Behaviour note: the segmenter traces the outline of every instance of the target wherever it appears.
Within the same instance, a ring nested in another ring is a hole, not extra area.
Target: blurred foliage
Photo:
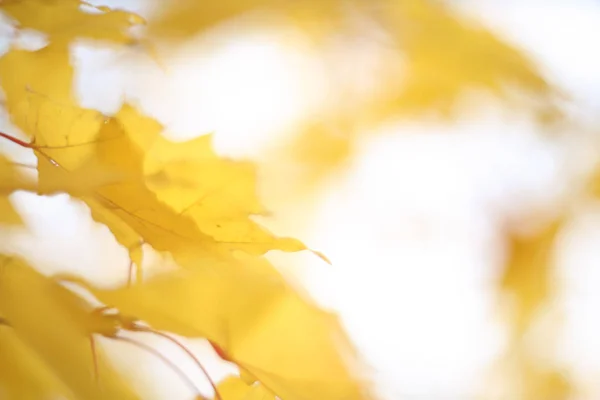
[[[468,94],[484,92],[543,118],[560,115],[555,105],[558,94],[522,53],[481,26],[434,0],[236,0],[210,1],[182,0],[162,3],[163,11],[149,22],[132,13],[87,5],[77,0],[3,0],[0,7],[17,31],[32,29],[47,34],[47,43],[37,50],[23,50],[14,44],[0,59],[0,81],[10,119],[19,132],[1,133],[2,139],[32,151],[37,159],[37,181],[21,172],[25,165],[0,159],[0,224],[22,225],[8,195],[21,189],[43,195],[66,193],[88,206],[95,221],[107,227],[121,245],[127,248],[138,279],[133,284],[108,290],[75,276],[61,275],[59,279],[79,283],[104,303],[117,308],[119,316],[98,312],[85,300],[10,254],[3,255],[0,261],[0,393],[8,398],[128,399],[140,397],[98,354],[92,338],[100,336],[122,341],[122,330],[168,332],[189,338],[207,338],[219,356],[239,367],[243,377],[226,379],[217,386],[216,399],[353,400],[373,398],[356,356],[337,319],[300,296],[263,257],[271,250],[291,252],[309,250],[301,241],[274,235],[251,218],[266,212],[258,197],[256,171],[253,163],[220,157],[213,150],[209,134],[179,144],[162,137],[163,126],[128,103],[112,116],[80,107],[73,91],[74,72],[69,49],[75,40],[87,38],[112,47],[158,42],[179,43],[243,16],[262,11],[265,24],[283,21],[307,34],[315,54],[328,53],[334,36],[373,36],[379,31],[382,49],[401,58],[383,58],[386,73],[373,79],[377,84],[363,96],[340,96],[339,102],[304,122],[289,146],[278,154],[277,161],[301,165],[303,171],[291,184],[290,196],[317,187],[317,182],[349,159],[362,134],[392,119],[434,114],[443,118],[454,117],[456,105]],[[514,298],[513,370],[522,371],[524,399],[568,398],[570,385],[558,371],[538,371],[522,349],[522,338],[551,293],[551,249],[561,224],[555,223],[529,239],[511,237],[511,256],[500,283],[501,290]],[[142,244],[173,257],[180,270],[144,279]],[[130,27],[147,23],[144,39],[133,37]],[[144,320],[151,328],[141,328],[136,319]]]

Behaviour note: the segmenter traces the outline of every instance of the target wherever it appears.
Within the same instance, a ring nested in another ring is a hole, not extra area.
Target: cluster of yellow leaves
[[[352,369],[353,352],[336,319],[299,296],[263,257],[269,250],[298,251],[307,249],[298,239],[276,237],[250,218],[265,212],[256,195],[256,174],[253,164],[219,157],[213,152],[209,134],[184,143],[173,143],[161,137],[162,126],[126,103],[114,116],[105,116],[96,111],[79,107],[73,92],[73,69],[69,61],[69,46],[74,39],[87,38],[127,45],[133,42],[128,33],[130,25],[142,22],[136,15],[101,7],[90,13],[76,0],[24,0],[1,2],[0,10],[13,19],[16,28],[35,29],[48,35],[48,44],[34,51],[11,48],[0,60],[0,81],[11,120],[29,139],[23,142],[16,134],[2,133],[3,139],[33,150],[37,160],[37,182],[20,176],[17,164],[1,159],[0,222],[21,223],[7,196],[19,189],[45,195],[62,191],[85,203],[96,221],[108,227],[118,242],[129,250],[131,260],[138,268],[138,283],[132,286],[110,290],[96,289],[92,283],[80,281],[101,300],[125,314],[144,320],[154,328],[189,337],[207,337],[225,358],[237,364],[254,385],[223,382],[221,398],[292,399],[354,400],[368,397]],[[140,397],[105,362],[94,360],[90,340],[97,335],[118,339],[119,328],[128,328],[118,320],[93,311],[89,304],[54,280],[42,275],[19,259],[5,255],[0,260],[0,343],[2,362],[0,373],[0,394],[12,398],[125,399]],[[169,254],[183,268],[179,273],[142,280],[142,243]],[[93,379],[95,361],[100,380]]]

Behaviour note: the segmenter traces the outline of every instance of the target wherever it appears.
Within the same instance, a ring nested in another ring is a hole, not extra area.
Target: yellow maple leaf
[[[19,173],[16,166],[26,169],[27,165],[14,164],[0,155],[0,223],[7,224],[21,224],[22,220],[19,215],[14,209],[8,197],[12,193],[18,190],[22,190],[42,194],[53,194],[65,192],[81,196],[89,194],[95,189],[107,184],[113,184],[122,178],[118,175],[108,170],[100,169],[94,169],[89,166],[82,168],[74,173],[67,173],[43,157],[37,161],[42,165],[41,170],[54,169],[52,173],[38,185],[35,180]]]
[[[202,31],[243,13],[273,4],[274,0],[229,0],[214,2],[179,0],[169,4],[169,6],[156,21],[150,21],[149,26],[150,33],[159,37],[168,37],[178,39],[183,39]]]
[[[210,340],[226,358],[234,362],[257,379],[268,389],[283,399],[308,400],[318,399],[327,400],[364,399],[368,397],[361,389],[352,364],[354,354],[336,318],[300,297],[264,259],[245,256],[236,264],[229,262],[215,268],[207,267],[154,278],[137,286],[112,290],[102,290],[80,281],[101,301],[118,309],[124,314],[134,316],[148,323],[156,329],[168,331],[187,337],[204,337]]]
[[[0,313],[14,332],[28,348],[34,351],[59,380],[69,387],[75,398],[96,399],[137,399],[136,395],[107,364],[100,359],[98,365],[100,380],[96,382],[93,372],[93,357],[89,339],[90,335],[93,331],[90,319],[91,307],[77,296],[54,281],[40,274],[19,259],[0,255]],[[49,388],[58,387],[55,381]],[[31,373],[37,373],[34,368]],[[2,329],[9,328],[3,325]]]
[[[59,398],[76,400],[74,396],[66,384],[61,381],[41,358],[19,338],[9,325],[0,326],[0,392],[4,398],[13,399],[34,399]]]
[[[94,140],[104,119],[102,115],[94,110],[80,108],[73,93],[74,70],[70,63],[70,43],[76,39],[85,38],[125,43],[131,42],[131,38],[127,31],[128,27],[143,22],[137,15],[122,11],[115,11],[104,7],[96,8],[96,12],[84,11],[82,2],[78,0],[63,0],[59,1],[43,0],[11,0],[0,3],[0,9],[16,20],[19,28],[28,28],[40,31],[49,35],[49,43],[37,51],[13,49],[0,58],[0,81],[6,97],[5,105],[11,116],[11,121],[32,139],[38,148],[46,148],[46,154],[52,158],[54,150],[78,146],[78,151],[71,152],[72,158],[63,152],[61,165],[68,170],[72,170],[80,166],[87,158],[93,149],[89,146]],[[77,131],[76,141],[71,140],[69,133]],[[51,79],[47,78],[51,71]]]
[[[94,7],[79,0],[4,0],[0,5],[0,9],[16,20],[19,27],[37,30],[49,34],[51,43],[62,43],[77,38],[84,38],[125,43],[132,40],[126,28],[145,22],[140,16],[121,10],[112,10],[107,7]]]
[[[40,185],[46,185],[48,181],[64,181],[70,172],[74,175],[70,192],[77,197],[83,188],[98,187],[94,194],[83,199],[91,209],[93,218],[112,229],[117,240],[129,250],[132,259],[139,268],[141,264],[141,245],[144,241],[160,251],[171,251],[180,264],[189,266],[217,254],[223,258],[226,249],[239,249],[258,254],[274,249],[293,251],[307,249],[302,243],[294,239],[276,237],[252,221],[248,215],[260,211],[256,196],[248,195],[255,180],[249,184],[245,180],[253,171],[247,166],[216,158],[205,139],[174,145],[162,139],[148,158],[150,169],[159,160],[160,146],[165,146],[171,157],[189,154],[188,149],[202,150],[206,162],[209,158],[213,163],[200,162],[188,164],[188,170],[180,168],[174,172],[173,181],[185,176],[207,173],[207,167],[213,175],[210,187],[203,187],[196,178],[194,191],[188,192],[197,197],[194,206],[185,211],[177,210],[179,198],[177,189],[159,201],[149,187],[156,182],[156,176],[149,176],[147,185],[144,170],[145,156],[143,151],[159,139],[162,127],[153,120],[142,115],[127,105],[113,118],[107,118],[94,111],[80,108],[72,103],[71,87],[72,70],[65,62],[60,49],[57,57],[53,49],[45,48],[35,53],[12,51],[0,60],[0,76],[13,122],[33,138],[32,145],[40,161],[38,165]],[[49,64],[56,64],[63,73],[55,84],[48,86],[40,68]],[[118,173],[128,178],[119,184],[105,185],[105,178],[110,173]],[[29,92],[29,86],[49,91],[45,94]],[[12,72],[17,75],[19,84],[7,79]],[[21,74],[18,67],[24,63],[28,68]],[[234,198],[237,204],[226,209],[222,205],[231,204]],[[83,186],[76,185],[86,177],[90,177]],[[66,104],[53,100],[55,95],[64,100]],[[210,213],[218,213],[215,218],[209,218]],[[210,204],[199,202],[204,197]],[[164,185],[158,192],[164,195]],[[168,168],[174,171],[176,166]]]
[[[262,20],[263,23],[270,23],[269,16],[277,18],[275,21],[293,24],[316,39],[321,39],[332,33],[342,19],[344,7],[350,3],[354,5],[363,5],[354,0],[347,2],[336,0],[300,0],[292,2],[277,0],[228,0],[217,2],[211,2],[188,0],[180,0],[171,3],[153,20],[149,22],[149,34],[157,38],[165,38],[177,40],[182,40],[215,27],[234,18],[257,11],[268,12]]]
[[[509,257],[501,281],[501,289],[515,300],[515,324],[518,334],[523,333],[537,313],[540,307],[547,299],[551,292],[552,256],[554,248],[554,243],[561,226],[561,222],[557,221],[546,226],[533,236],[525,237],[514,235],[510,236]]]
[[[276,400],[275,395],[269,392],[265,387],[258,383],[249,385],[239,378],[234,376],[231,376],[222,381],[217,388],[222,399],[223,400]]]
[[[503,383],[517,398],[534,399],[540,398],[561,400],[566,399],[573,393],[573,387],[567,376],[561,373],[559,366],[542,364],[531,348],[527,333],[534,334],[531,330],[543,310],[543,306],[552,298],[553,292],[552,288],[553,254],[556,240],[564,221],[560,218],[546,224],[532,235],[519,235],[512,233],[508,235],[509,242],[508,257],[500,285],[503,294],[509,298],[512,312],[510,323],[513,330],[506,353],[500,360],[498,374],[509,378]],[[551,335],[545,332],[543,338],[546,347],[552,345],[547,342]]]
[[[262,254],[271,249],[294,251],[305,249],[304,245],[294,239],[276,237],[251,219],[251,215],[263,214],[265,210],[258,198],[257,189],[256,169],[253,163],[236,161],[217,156],[212,149],[212,135],[205,135],[189,141],[178,143],[171,142],[158,135],[154,141],[144,138],[145,143],[150,144],[144,158],[144,170],[146,186],[155,193],[159,201],[167,205],[178,215],[188,217],[195,222],[200,231],[222,244],[226,244],[233,249],[239,249],[255,254]],[[135,113],[125,111],[126,117],[119,119],[124,120],[126,125],[142,117]],[[136,131],[136,125],[129,127],[131,131]]]
[[[386,112],[400,114],[426,111],[433,107],[448,115],[455,100],[468,88],[481,88],[501,96],[507,95],[509,90],[514,88],[525,91],[545,101],[553,100],[554,90],[543,78],[529,59],[516,49],[500,40],[488,30],[450,11],[449,7],[443,4],[426,0],[384,1],[386,12],[381,14],[385,20],[384,25],[391,34],[399,50],[407,55],[408,66],[404,86],[397,89],[396,98],[390,103]]]
[[[17,225],[23,222],[20,216],[14,208],[8,196],[15,190],[28,188],[33,189],[35,188],[35,184],[29,181],[19,174],[15,169],[13,163],[4,157],[0,155],[0,224],[13,225]]]
[[[291,169],[298,171],[296,179],[287,184],[291,186],[288,191],[292,200],[307,189],[315,189],[322,178],[328,177],[353,156],[354,150],[368,132],[377,132],[390,121],[432,115],[447,119],[458,117],[462,109],[455,106],[469,93],[481,94],[501,100],[504,105],[511,106],[515,104],[531,113],[541,121],[554,120],[561,115],[556,100],[563,94],[545,79],[533,61],[524,52],[503,40],[488,29],[465,17],[442,2],[427,0],[375,0],[367,3],[352,1],[346,3],[359,7],[360,13],[377,30],[385,33],[385,43],[379,46],[379,56],[385,67],[381,69],[380,76],[372,77],[374,87],[371,93],[358,96],[341,96],[332,109],[301,125],[285,148],[272,156],[274,166],[292,165]],[[355,34],[353,30],[344,28],[331,31],[339,35]],[[334,77],[338,73],[336,63],[328,72]],[[353,28],[364,29],[367,38],[374,34],[367,27]],[[323,55],[317,50],[316,57]]]

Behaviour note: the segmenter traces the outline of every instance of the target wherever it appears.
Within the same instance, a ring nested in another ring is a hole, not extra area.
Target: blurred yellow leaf
[[[297,0],[292,2],[285,0],[226,0],[217,2],[186,0],[179,0],[168,3],[156,19],[149,22],[149,34],[156,38],[165,38],[177,40],[184,40],[194,35],[201,33],[237,17],[256,12],[264,12],[261,22],[266,24],[283,21],[304,29],[305,33],[316,35],[317,38],[333,31],[343,16],[343,10],[345,3],[356,3],[355,0],[348,2],[337,0]],[[272,22],[269,18],[275,18]]]
[[[15,225],[21,224],[23,222],[19,214],[17,213],[8,197],[13,191],[28,188],[32,189],[36,186],[32,182],[28,182],[25,178],[19,175],[10,161],[4,157],[0,155],[0,224]]]
[[[115,182],[120,179],[118,175],[111,174],[109,170],[94,170],[88,167],[79,170],[75,173],[69,173],[51,163],[43,157],[38,160],[38,168],[43,171],[47,168],[53,171],[39,185],[32,179],[18,173],[16,166],[23,168],[27,166],[14,164],[0,155],[0,223],[7,224],[21,224],[22,220],[19,215],[14,209],[8,197],[13,191],[21,190],[43,194],[52,194],[64,192],[82,196],[90,193],[98,187]]]
[[[553,89],[538,72],[533,62],[515,48],[497,38],[492,32],[460,16],[443,3],[426,0],[404,0],[400,1],[386,0],[381,14],[384,26],[391,35],[399,50],[406,54],[408,66],[402,87],[396,89],[396,98],[383,110],[386,115],[422,112],[433,108],[445,114],[451,113],[453,104],[466,89],[481,88],[500,96],[508,95],[511,90],[520,90],[545,101],[552,100]]]
[[[85,38],[125,43],[132,40],[126,29],[133,25],[142,23],[143,19],[137,15],[120,10],[112,10],[106,7],[96,7],[85,5],[81,0],[3,0],[0,4],[0,9],[16,20],[19,27],[37,30],[50,35],[50,41],[54,43],[68,41],[77,38]]]
[[[540,307],[546,300],[551,293],[552,275],[552,266],[554,246],[557,234],[561,228],[562,220],[547,225],[533,236],[524,237],[513,235],[510,238],[509,256],[501,282],[501,288],[505,293],[509,294],[514,301],[515,307],[515,326],[519,334],[523,333],[537,313]]]
[[[90,320],[90,307],[77,296],[50,279],[42,275],[18,259],[0,255],[0,313],[9,323],[10,327],[28,348],[32,349],[55,375],[70,388],[75,398],[82,399],[136,399],[137,397],[111,368],[100,357],[99,364],[100,381],[96,383],[93,374],[93,361],[89,338],[91,333]],[[31,380],[42,379],[53,387],[59,388],[56,382],[52,383],[43,375],[35,375]],[[42,364],[37,363],[40,369]],[[35,369],[30,372],[35,374]]]
[[[205,337],[217,345],[229,358],[258,379],[264,386],[283,399],[306,400],[336,400],[369,398],[362,391],[354,370],[355,355],[336,318],[301,298],[264,259],[244,257],[238,264],[226,263],[216,268],[206,267],[155,278],[137,286],[113,290],[90,289],[102,302],[118,308],[122,313],[140,318],[160,330],[165,330],[189,337]]]
[[[116,11],[105,8],[84,11],[85,6],[78,0],[9,0],[0,3],[0,9],[16,20],[20,28],[28,28],[38,30],[49,35],[49,43],[37,51],[13,49],[0,58],[0,80],[6,99],[5,105],[11,116],[12,122],[33,139],[38,147],[46,147],[48,156],[53,156],[53,149],[69,147],[80,147],[74,156],[68,159],[63,153],[62,166],[68,169],[77,168],[91,150],[88,143],[93,142],[103,118],[97,111],[79,108],[73,92],[73,68],[70,62],[69,47],[71,42],[80,38],[98,39],[124,43],[132,41],[127,31],[130,26],[142,22],[136,15],[122,11]],[[71,132],[77,132],[76,137],[71,137]]]
[[[532,366],[526,373],[523,379],[526,385],[523,385],[524,391],[523,399],[565,400],[571,399],[573,394],[573,388],[566,375],[550,369],[536,368]]]
[[[553,257],[556,241],[564,221],[559,218],[545,225],[533,234],[525,235],[509,234],[508,258],[500,285],[502,292],[507,295],[512,313],[509,323],[513,330],[505,358],[501,360],[503,371],[498,371],[499,375],[508,376],[510,380],[504,384],[512,390],[513,396],[527,400],[532,399],[567,400],[573,393],[573,388],[567,376],[559,372],[558,366],[540,360],[531,346],[531,340],[541,339],[545,348],[553,345],[552,334],[545,329],[541,334],[532,329],[541,316],[545,306],[553,296]]]
[[[66,385],[57,378],[47,364],[17,336],[10,326],[0,326],[0,397],[8,399],[47,399],[54,398],[75,399],[74,395]]]
[[[372,80],[372,88],[359,95],[344,95],[346,89],[351,93],[362,77],[351,77],[336,89],[337,100],[328,109],[300,125],[286,147],[272,156],[274,165],[286,174],[291,170],[297,174],[294,180],[287,180],[289,197],[293,199],[303,192],[312,192],[322,180],[334,172],[353,156],[354,150],[368,132],[377,132],[388,123],[402,119],[433,115],[447,119],[459,117],[464,107],[456,107],[469,94],[476,94],[475,107],[486,97],[500,99],[503,105],[517,106],[542,121],[555,120],[561,116],[556,103],[561,93],[546,80],[535,64],[526,54],[485,27],[465,17],[449,4],[431,0],[377,0],[362,2],[357,0],[348,2],[338,1],[322,2],[328,4],[347,5],[347,9],[354,9],[354,13],[346,13],[346,24],[331,31],[333,39],[347,36],[347,48],[352,49],[352,39],[357,36],[364,37],[382,66],[370,73],[381,75],[367,77]],[[337,47],[322,46],[314,54],[316,58],[327,56],[336,57]],[[335,83],[340,65],[333,62],[327,72]],[[329,13],[335,12],[317,7],[320,12]],[[355,21],[362,18],[362,24]]]
[[[275,395],[271,393],[260,384],[249,385],[239,378],[234,376],[232,376],[227,378],[219,384],[217,388],[222,399],[223,400],[276,400]]]
[[[243,13],[274,4],[275,0],[227,0],[215,2],[211,1],[177,0],[179,1],[170,2],[160,17],[155,21],[151,21],[149,25],[150,33],[158,37],[168,37],[181,40],[193,35]]]
[[[17,225],[22,223],[22,220],[19,214],[14,209],[12,204],[7,196],[0,195],[0,224],[11,225]]]

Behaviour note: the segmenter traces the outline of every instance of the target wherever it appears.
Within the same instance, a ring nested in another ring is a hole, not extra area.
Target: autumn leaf
[[[204,135],[195,139],[180,143],[173,143],[159,136],[145,154],[144,167],[146,184],[151,191],[155,193],[159,201],[163,202],[179,215],[191,218],[202,232],[220,243],[227,243],[234,249],[238,249],[259,255],[271,249],[290,251],[301,250],[305,248],[299,241],[289,238],[280,238],[276,237],[251,219],[252,215],[264,214],[265,210],[258,198],[256,168],[253,163],[236,161],[220,157],[215,154],[212,147],[212,135]]]
[[[401,86],[393,84],[385,90],[384,97],[376,100],[367,113],[373,113],[379,118],[387,118],[397,114],[418,113],[435,109],[445,114],[450,113],[452,105],[466,89],[481,88],[506,97],[510,84],[545,101],[551,100],[555,92],[539,73],[531,61],[516,49],[498,38],[491,32],[462,16],[445,4],[429,0],[374,0],[370,2],[331,0],[302,0],[291,2],[272,0],[227,0],[219,2],[181,0],[169,4],[150,25],[150,32],[158,38],[164,37],[181,40],[206,30],[232,18],[254,11],[268,11],[282,14],[285,21],[301,28],[306,34],[325,30],[330,36],[348,32],[352,12],[361,14],[366,21],[374,22],[388,34],[395,51],[406,56],[408,63],[408,70]]]
[[[346,3],[356,6],[368,27],[350,25],[333,31],[336,35],[354,37],[357,30],[370,40],[385,67],[379,76],[371,77],[375,82],[371,93],[360,96],[342,96],[332,105],[332,109],[311,117],[292,132],[293,137],[285,148],[271,155],[276,169],[299,171],[294,181],[278,178],[288,185],[291,199],[320,187],[320,183],[350,160],[369,132],[379,132],[388,124],[412,118],[433,116],[445,120],[460,118],[460,101],[470,94],[501,101],[502,106],[517,106],[540,121],[555,120],[561,115],[556,102],[563,94],[542,76],[537,65],[524,52],[502,39],[484,26],[463,16],[449,5],[442,2],[427,0],[375,0],[367,3],[353,2]],[[313,52],[316,59],[329,55],[327,46]],[[339,72],[336,63],[325,72],[334,78]],[[282,168],[284,164],[292,167]]]
[[[249,385],[239,378],[234,376],[232,376],[227,378],[218,385],[218,390],[220,395],[223,400],[276,400],[276,397],[263,386],[258,383],[253,385]]]
[[[248,175],[253,173],[247,165],[238,167],[232,162],[219,160],[212,152],[205,139],[198,139],[190,146],[206,155],[203,160],[189,166],[188,170],[179,168],[178,175],[172,178],[176,182],[184,174],[191,175],[210,171],[213,176],[210,187],[201,187],[196,179],[194,190],[190,193],[197,198],[188,210],[176,210],[179,197],[171,195],[164,201],[158,200],[145,181],[144,165],[146,158],[142,150],[159,139],[162,127],[150,118],[144,117],[126,105],[115,118],[107,118],[92,110],[83,109],[71,104],[61,104],[53,100],[55,94],[70,102],[72,73],[68,68],[63,82],[47,88],[39,71],[25,71],[24,77],[17,72],[20,64],[35,65],[38,59],[27,52],[12,51],[0,60],[0,75],[13,121],[33,138],[31,146],[39,160],[38,166],[40,187],[44,187],[48,181],[64,180],[71,175],[73,184],[68,192],[74,196],[81,196],[81,189],[97,187],[94,194],[83,199],[91,209],[93,218],[109,227],[118,241],[130,251],[131,258],[139,268],[142,263],[140,245],[147,242],[157,250],[171,252],[181,265],[188,266],[216,256],[224,258],[226,249],[239,249],[258,254],[274,249],[293,251],[307,249],[301,242],[290,238],[278,238],[252,221],[249,214],[261,211],[255,195],[249,195],[253,183],[243,182]],[[167,140],[157,144],[170,148],[170,156],[189,155],[190,143],[168,146]],[[120,184],[106,185],[106,177],[111,174],[119,174],[126,178]],[[43,95],[25,90],[32,82],[50,92]],[[12,73],[19,75],[22,87],[13,82],[5,84]],[[219,204],[231,204],[234,200],[238,205],[225,212]],[[156,164],[157,154],[155,150],[149,159],[150,168]],[[86,177],[90,177],[82,187],[75,183]],[[212,212],[221,212],[212,219],[207,216]],[[157,181],[151,175],[148,179],[149,185]],[[52,58],[44,63],[62,63]],[[49,52],[44,54],[53,55],[52,49],[44,48]],[[213,164],[206,162],[209,157]]]
[[[89,338],[93,330],[93,322],[90,318],[91,307],[73,293],[39,273],[19,259],[4,256],[0,257],[0,313],[10,325],[0,329],[12,329],[25,346],[39,356],[40,362],[31,359],[23,361],[38,369],[45,365],[54,375],[70,389],[74,398],[97,399],[137,399],[136,395],[108,365],[100,357],[98,367],[101,378],[99,382],[95,381],[93,371],[93,361]],[[32,380],[43,379],[39,383],[46,390],[63,390],[64,386],[49,377],[50,373],[36,374],[36,369],[32,369]]]
[[[0,5],[0,9],[17,21],[18,27],[37,30],[48,34],[52,43],[64,43],[76,38],[83,38],[124,43],[128,43],[133,40],[126,30],[135,24],[139,24],[145,22],[142,18],[135,14],[120,10],[112,10],[107,7],[95,7],[85,4],[79,0],[4,0]]]
[[[511,236],[509,244],[509,256],[501,282],[501,289],[515,300],[515,326],[519,334],[524,333],[541,306],[552,293],[552,257],[556,238],[561,226],[561,222],[557,221],[546,226],[534,235],[529,237]]]
[[[121,178],[107,170],[103,175],[95,175],[86,168],[74,174],[68,174],[58,168],[44,158],[39,159],[39,163],[43,164],[47,163],[51,165],[47,168],[57,168],[56,173],[44,180],[40,185],[33,179],[19,172],[17,166],[24,169],[26,166],[16,164],[0,156],[0,223],[12,225],[22,223],[21,217],[14,209],[11,202],[8,197],[13,192],[20,190],[43,194],[54,194],[64,192],[68,192],[72,194],[81,195],[89,194],[94,189],[100,186],[118,181]]]
[[[13,122],[32,138],[32,146],[38,158],[39,181],[43,194],[49,182],[63,181],[68,175],[73,185],[65,190],[77,198],[97,185],[97,191],[83,199],[91,209],[93,218],[109,227],[119,243],[129,249],[131,257],[137,266],[141,265],[141,243],[147,243],[160,251],[170,251],[182,265],[189,265],[223,253],[226,249],[241,249],[258,254],[274,249],[297,251],[307,247],[292,238],[277,238],[250,219],[250,215],[262,211],[256,196],[255,179],[245,181],[255,171],[247,164],[238,164],[216,157],[205,139],[174,145],[165,140],[158,142],[162,128],[158,123],[125,106],[115,118],[108,118],[95,111],[78,107],[72,94],[73,72],[68,60],[67,48],[52,44],[35,52],[13,50],[0,59],[0,79],[7,98],[7,105]],[[161,146],[167,148],[172,157],[190,157],[189,148],[202,152],[204,158],[183,168],[179,167],[168,181],[175,183],[157,188],[156,176],[149,176],[146,185],[144,169],[145,162],[154,169],[161,153]],[[176,182],[188,175],[212,173],[211,182],[195,180],[187,197],[180,197]],[[41,29],[52,31],[52,23],[43,15],[30,21],[20,7],[25,7],[29,1],[11,11]],[[99,20],[111,25],[105,28],[115,30],[115,20],[126,26],[124,19],[115,15]],[[112,173],[125,177],[121,184],[106,185]],[[51,65],[56,72],[55,79],[45,79],[43,69]],[[74,29],[66,36],[70,39],[92,33]],[[187,210],[180,209],[179,200],[191,201]],[[155,144],[155,149],[148,158],[143,153]],[[162,196],[161,200],[148,188],[153,186]],[[52,6],[48,15],[56,11]]]
[[[6,399],[38,399],[59,397],[67,399],[75,399],[72,392],[59,378],[55,376],[53,370],[31,349],[19,338],[10,326],[0,326],[0,391]]]
[[[23,222],[19,214],[14,209],[12,204],[7,196],[2,195],[0,198],[0,224],[11,225],[18,225]]]
[[[44,138],[56,131],[66,133],[70,129],[76,129],[80,138],[92,140],[101,121],[96,111],[79,109],[72,91],[73,85],[73,69],[70,63],[69,46],[74,39],[85,38],[124,43],[130,42],[131,38],[126,31],[131,25],[142,22],[136,15],[121,11],[115,11],[105,8],[100,12],[89,13],[83,10],[81,1],[75,0],[63,0],[59,1],[43,0],[11,0],[0,3],[0,9],[17,21],[18,27],[38,30],[49,35],[49,44],[36,51],[12,49],[0,59],[0,80],[6,96],[6,106],[11,115],[12,121],[21,129],[32,136],[34,131],[40,146],[46,145]],[[61,145],[73,145],[65,140]],[[53,79],[47,79],[50,70]],[[78,126],[71,126],[75,121]],[[40,102],[45,106],[40,108]]]
[[[240,250],[255,254],[261,254],[274,249],[293,251],[307,249],[301,242],[290,238],[279,238],[264,229],[250,219],[251,214],[259,213],[262,209],[256,196],[256,185],[254,168],[249,163],[238,163],[217,157],[213,152],[208,137],[202,137],[183,143],[170,143],[159,135],[162,129],[153,119],[141,116],[134,108],[126,106],[104,128],[96,145],[96,155],[100,164],[112,166],[137,179],[97,190],[96,200],[116,214],[138,233],[142,240],[160,251],[170,251],[179,263],[187,266],[213,256],[226,257],[223,251]],[[145,146],[147,153],[141,152]]]
[[[201,1],[179,0],[169,4],[169,7],[165,9],[159,19],[150,22],[149,26],[151,35],[159,37],[168,37],[178,39],[184,39],[195,34],[245,12],[250,11],[274,4],[275,0],[228,0],[216,2]]]
[[[103,290],[91,287],[93,294],[104,303],[116,307],[124,314],[134,316],[150,324],[153,328],[172,332],[187,337],[205,337],[216,345],[221,353],[259,380],[263,385],[282,399],[309,400],[315,399],[334,400],[369,398],[362,391],[353,369],[353,352],[336,318],[300,297],[264,259],[245,256],[236,264],[230,262],[221,264],[217,268],[209,266],[158,277],[136,286],[112,290]]]
[[[511,89],[522,90],[544,101],[553,100],[554,90],[539,73],[532,61],[516,49],[499,39],[488,30],[451,11],[447,5],[426,0],[384,1],[383,25],[391,35],[399,50],[407,55],[408,67],[403,86],[398,89],[396,98],[389,104],[387,112],[401,114],[425,111],[434,108],[446,114],[452,112],[452,106],[465,89],[480,88],[505,98]]]
[[[512,388],[514,396],[526,399],[535,399],[539,398],[561,400],[568,399],[573,393],[573,387],[568,377],[563,373],[558,365],[541,365],[532,350],[526,336],[533,334],[531,330],[546,305],[553,297],[553,255],[556,241],[564,221],[559,218],[546,224],[533,234],[525,235],[509,234],[508,258],[500,284],[500,289],[511,306],[512,316],[510,325],[513,330],[508,345],[506,353],[500,364],[503,369],[499,374],[509,378],[505,385]],[[543,338],[547,347],[551,335],[544,333]]]
[[[0,155],[0,224],[13,225],[19,225],[23,222],[20,216],[13,206],[8,196],[14,191],[20,189],[28,188],[33,189],[35,186],[33,182],[28,182],[26,178],[19,174],[15,168],[13,163],[4,157]]]
[[[269,17],[273,18],[277,21],[290,24],[299,28],[316,39],[322,39],[334,32],[343,19],[344,13],[344,6],[359,4],[354,0],[347,2],[336,0],[300,0],[292,2],[277,0],[228,0],[216,2],[185,0],[171,2],[157,17],[149,22],[149,34],[156,39],[185,40],[195,35],[200,34],[238,17],[258,12],[264,12],[263,24],[270,24]]]

